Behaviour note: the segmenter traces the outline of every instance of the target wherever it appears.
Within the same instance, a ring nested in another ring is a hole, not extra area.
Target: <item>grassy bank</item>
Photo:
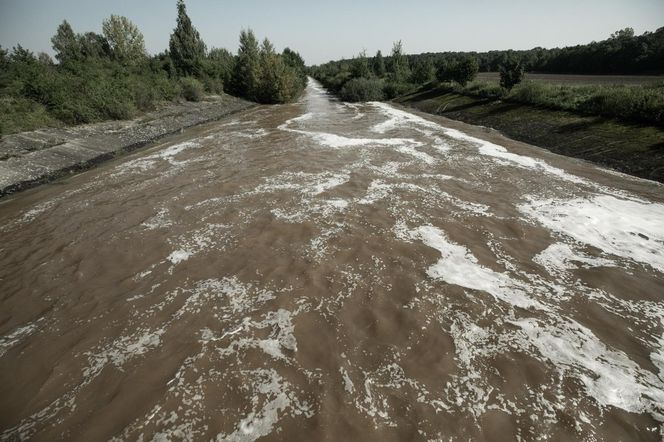
[[[483,98],[479,96],[482,90],[471,84],[463,95],[450,88],[434,88],[415,92],[398,98],[396,102],[430,113],[440,115],[470,123],[494,128],[512,138],[545,148],[557,153],[587,160],[639,177],[664,182],[664,129],[651,125],[631,123],[601,116],[591,116],[554,108],[521,103],[515,100],[499,100],[490,96]]]
[[[452,92],[468,96],[531,105],[549,109],[573,112],[581,115],[611,117],[626,121],[664,126],[664,82],[640,84],[558,84],[540,81],[525,81],[508,91],[495,82],[478,80],[463,86],[453,83],[442,83],[435,88],[441,92]]]

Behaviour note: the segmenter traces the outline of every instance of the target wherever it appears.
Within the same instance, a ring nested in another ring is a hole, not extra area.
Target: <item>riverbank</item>
[[[632,175],[664,183],[664,129],[654,126],[631,124],[595,116],[583,116],[569,112],[546,109],[517,103],[467,96],[444,90],[433,89],[420,91],[394,99],[396,103],[423,111],[476,125],[486,126],[498,130],[513,139],[542,147],[556,153],[582,159]]]
[[[255,103],[227,95],[207,96],[203,101],[171,104],[132,120],[112,121],[72,127],[43,129],[4,136],[0,141],[0,197],[43,183],[52,181],[65,175],[87,169],[101,162],[151,143],[163,137],[193,126],[216,120],[233,113],[253,107]]]

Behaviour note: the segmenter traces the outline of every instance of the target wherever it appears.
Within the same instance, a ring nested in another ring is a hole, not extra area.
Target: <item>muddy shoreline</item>
[[[120,154],[129,152],[152,143],[166,136],[179,132],[184,129],[213,121],[257,105],[254,103],[227,95],[221,96],[211,96],[200,102],[185,102],[166,106],[131,120],[104,122],[73,127],[57,128],[46,128],[33,131],[4,136],[0,141],[0,198],[38,185],[53,181],[67,175],[91,168]]]
[[[582,116],[568,112],[546,109],[515,103],[483,99],[435,90],[414,93],[394,100],[400,105],[471,124],[495,129],[512,139],[541,147],[558,154],[581,159],[627,174],[655,181],[664,182],[664,129],[653,126],[632,124],[600,117]]]

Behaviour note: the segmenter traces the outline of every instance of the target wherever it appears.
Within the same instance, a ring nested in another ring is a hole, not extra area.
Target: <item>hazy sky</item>
[[[208,47],[225,47],[235,53],[239,31],[250,26],[260,38],[268,36],[278,49],[289,46],[300,52],[309,65],[343,57],[350,57],[365,48],[369,55],[380,49],[387,54],[394,41],[401,39],[407,53],[434,52],[453,50],[525,49],[537,46],[548,47],[571,45],[604,39],[617,29],[633,27],[638,34],[664,26],[664,0],[506,0],[500,1],[478,0],[420,0],[386,1],[340,0],[318,2],[298,0],[269,1],[265,0],[186,0],[189,15]],[[67,18],[76,32],[101,31],[101,21],[112,13],[126,16],[136,23],[144,35],[148,51],[155,54],[167,48],[169,36],[175,24],[176,11],[175,0],[0,0],[0,45],[6,48],[19,43],[31,50],[51,53],[50,40],[60,22]]]

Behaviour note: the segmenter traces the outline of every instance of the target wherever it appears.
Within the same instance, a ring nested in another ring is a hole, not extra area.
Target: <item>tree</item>
[[[621,30],[619,30],[611,34],[611,39],[629,39],[634,37],[634,29],[630,27],[628,27]]]
[[[304,60],[298,52],[294,51],[287,47],[282,51],[282,58],[286,66],[292,68],[295,72],[297,76],[299,82],[298,87],[301,91],[306,86],[307,80],[306,66]]]
[[[362,51],[357,57],[353,59],[351,67],[351,78],[370,78],[371,73],[365,51]]]
[[[499,67],[500,79],[500,86],[510,91],[516,85],[522,81],[524,74],[524,69],[522,63],[514,57],[507,56],[503,61]]]
[[[102,58],[111,56],[111,49],[107,39],[102,35],[97,34],[93,32],[86,32],[85,34],[77,36],[79,42],[81,57],[84,58]]]
[[[240,46],[231,81],[231,88],[234,93],[240,96],[254,100],[258,97],[256,95],[260,74],[260,70],[259,49],[257,40],[252,30],[242,30],[240,36]]]
[[[183,0],[178,0],[177,6],[178,14],[176,27],[170,37],[169,45],[170,55],[177,70],[181,75],[196,75],[200,73],[202,62],[205,56],[206,47],[198,32],[193,26],[191,21],[186,11],[186,7]]]
[[[434,68],[432,60],[428,57],[424,57],[419,59],[414,65],[411,77],[411,81],[416,84],[424,84],[430,82],[434,77]]]
[[[372,61],[372,68],[374,75],[380,78],[384,76],[386,72],[385,64],[384,59],[380,50],[378,50]]]
[[[392,81],[397,82],[403,82],[408,78],[409,74],[408,60],[406,58],[403,54],[403,47],[401,41],[396,41],[393,46],[390,62],[388,70],[391,75],[392,73]]]
[[[9,63],[9,55],[7,50],[5,49],[0,45],[0,70],[2,70],[6,69]]]
[[[440,82],[445,82],[452,81],[451,69],[451,65],[445,60],[441,60],[438,64],[435,75],[437,80]]]
[[[52,46],[56,53],[55,58],[61,62],[65,62],[80,59],[82,54],[79,39],[68,22],[65,19],[58,27],[56,33],[51,40]]]
[[[44,52],[39,52],[37,56],[37,58],[40,64],[47,66],[49,66],[54,64],[52,59],[51,56]]]
[[[123,16],[111,15],[109,19],[103,21],[102,28],[103,34],[107,41],[114,59],[124,63],[135,63],[144,59],[146,54],[144,38],[138,27],[127,18]]]
[[[461,86],[465,86],[469,82],[473,80],[477,74],[478,70],[478,63],[476,58],[470,56],[466,56],[454,65],[453,65],[450,73],[453,80],[460,84]]]
[[[206,73],[212,77],[221,79],[225,85],[230,85],[232,73],[234,68],[235,60],[234,56],[227,50],[223,48],[212,48],[208,54],[206,64]]]
[[[31,63],[36,61],[36,58],[32,52],[27,49],[23,48],[20,44],[16,44],[18,45],[14,47],[10,56],[11,61],[15,63]]]

